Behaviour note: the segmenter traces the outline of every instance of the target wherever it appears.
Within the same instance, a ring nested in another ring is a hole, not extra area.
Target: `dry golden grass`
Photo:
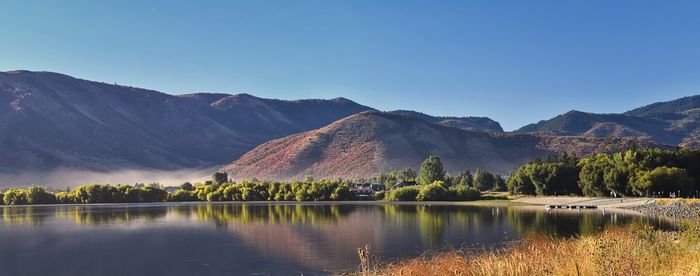
[[[456,252],[448,252],[437,255],[390,264],[372,273],[360,273],[367,275],[700,275],[700,223],[689,223],[684,226],[684,230],[677,232],[667,232],[653,229],[649,226],[639,225],[607,229],[596,235],[573,239],[553,239],[543,235],[529,235],[518,245],[510,249],[496,252],[479,254],[464,254]]]
[[[680,202],[688,204],[696,203],[700,203],[700,199],[696,198],[693,199],[689,198],[678,198],[674,199],[670,198],[658,198],[660,199],[655,199],[655,202],[658,204],[671,204],[676,202]]]

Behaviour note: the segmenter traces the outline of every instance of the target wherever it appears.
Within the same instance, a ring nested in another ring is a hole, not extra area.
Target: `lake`
[[[184,203],[77,205],[2,207],[0,223],[0,275],[211,275],[286,274],[323,275],[332,272],[353,272],[358,264],[357,248],[369,243],[373,254],[384,260],[415,257],[424,252],[456,248],[474,250],[501,248],[531,232],[539,232],[562,237],[586,235],[599,231],[607,225],[643,222],[669,228],[662,220],[627,212],[577,211],[546,211],[543,207],[523,206],[475,206],[459,204],[397,204],[358,202],[354,203]]]

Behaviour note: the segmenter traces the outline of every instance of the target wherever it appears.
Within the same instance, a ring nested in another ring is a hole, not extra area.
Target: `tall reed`
[[[647,225],[635,224],[624,227],[609,228],[597,234],[580,238],[559,239],[540,234],[528,235],[517,245],[512,248],[486,253],[464,253],[457,251],[445,252],[435,255],[388,264],[375,271],[370,275],[700,275],[700,222],[685,222],[679,231],[675,232],[656,230]]]

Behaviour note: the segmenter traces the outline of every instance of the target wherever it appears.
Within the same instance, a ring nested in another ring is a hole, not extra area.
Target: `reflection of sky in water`
[[[332,204],[169,204],[3,207],[0,222],[0,266],[7,275],[221,275],[264,273],[303,272],[307,275],[326,271],[353,270],[357,262],[356,249],[366,244],[371,244],[373,253],[385,260],[415,256],[427,250],[465,247],[478,250],[504,246],[506,242],[518,239],[528,232],[540,232],[560,236],[586,235],[600,230],[607,225],[643,221],[658,224],[654,219],[625,213],[593,211],[563,211],[547,212],[541,207],[486,207],[450,205]]]

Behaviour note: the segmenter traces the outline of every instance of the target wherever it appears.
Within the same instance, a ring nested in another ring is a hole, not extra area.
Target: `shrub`
[[[421,186],[418,194],[415,199],[418,201],[433,201],[448,200],[448,191],[444,186],[444,182],[440,181],[436,181],[431,184]]]
[[[335,201],[350,200],[354,199],[354,194],[350,191],[349,187],[342,185],[343,186],[338,186],[334,189],[332,194],[330,195],[330,199]],[[375,197],[378,194],[380,193],[375,193]]]
[[[373,194],[375,200],[381,200],[385,199],[386,193],[385,191],[378,191],[380,192],[375,192],[374,195]]]
[[[481,194],[479,190],[470,187],[459,185],[461,186],[452,187],[449,189],[450,199],[447,200],[466,201],[477,200],[481,198]]]
[[[73,204],[78,202],[76,197],[74,193],[70,192],[57,192],[55,195],[56,198],[56,202],[60,204]]]
[[[45,189],[41,187],[30,187],[27,191],[27,200],[28,204],[56,204],[56,196],[53,194],[45,191]]]
[[[208,194],[207,193],[206,199],[207,197],[207,201],[222,201],[222,200],[224,197],[223,193],[219,190],[218,189],[214,191]]]
[[[239,185],[229,185],[224,187],[223,192],[223,198],[228,201],[241,201],[242,199],[242,194],[240,188],[239,190]]]
[[[23,205],[28,204],[27,195],[26,191],[22,189],[14,188],[10,188],[12,189],[7,190],[4,194],[3,200],[6,205]]]
[[[148,187],[143,187],[139,189],[139,198],[138,202],[162,202],[166,200],[168,195],[168,193],[164,190],[160,188],[158,188],[147,186]]]
[[[198,199],[193,191],[190,191],[182,189],[178,189],[175,193],[169,195],[169,201],[179,202],[198,201]]]
[[[385,199],[391,201],[415,201],[419,193],[419,186],[410,186],[408,187],[404,187],[389,191],[386,194]]]

